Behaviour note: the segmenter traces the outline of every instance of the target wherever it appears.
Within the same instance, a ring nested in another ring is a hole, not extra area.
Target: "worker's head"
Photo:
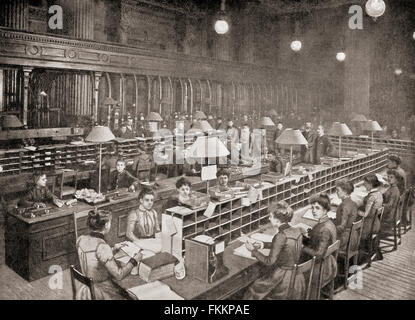
[[[394,169],[388,169],[387,171],[387,175],[388,181],[390,185],[397,185],[398,183],[402,183],[403,178],[402,177],[398,171]]]
[[[354,186],[352,182],[350,180],[346,179],[343,179],[336,181],[336,192],[339,198],[343,200],[344,199],[350,195],[354,190]]]
[[[233,125],[233,121],[229,119],[227,123],[229,127],[232,127]]]
[[[393,131],[392,129],[391,136],[393,139],[397,139],[398,138],[398,134],[397,130],[394,129]]]
[[[367,191],[369,191],[380,186],[381,184],[376,175],[374,174],[368,174],[364,179],[364,184],[363,184]]]
[[[317,128],[317,133],[320,137],[324,135],[324,127],[321,125],[320,124]]]
[[[91,210],[88,214],[87,223],[90,229],[97,232],[103,232],[101,233],[106,234],[110,231],[111,227],[111,223],[112,215],[110,211],[104,210]]]
[[[217,175],[219,186],[224,187],[226,187],[228,185],[229,177],[229,171],[223,168],[217,172]]]
[[[155,193],[152,189],[148,188],[143,188],[140,192],[138,198],[139,201],[141,206],[145,209],[147,210],[151,210],[153,206],[154,203]]]
[[[120,127],[121,132],[124,133],[127,131],[127,124],[126,123],[122,123]]]
[[[179,178],[176,183],[176,188],[179,194],[179,197],[184,198],[188,198],[190,194],[191,189],[191,185],[190,181],[183,177]]]
[[[311,132],[312,127],[312,123],[310,122],[306,122],[305,127],[305,131],[309,132],[310,130]]]
[[[277,127],[278,130],[282,130],[283,128],[283,124],[280,122],[278,122]]]
[[[127,121],[127,125],[131,127],[133,124],[133,119],[132,118],[128,118]]]
[[[393,154],[388,157],[388,165],[387,165],[389,169],[395,169],[399,167],[401,163],[401,158],[398,156]]]
[[[270,203],[269,208],[269,219],[271,223],[273,226],[278,227],[283,224],[291,221],[293,216],[293,210],[286,201],[274,201]]]
[[[47,177],[45,173],[35,173],[33,176],[33,181],[34,185],[41,187],[45,187],[47,182]]]
[[[310,202],[312,210],[312,214],[314,218],[318,220],[319,219],[326,215],[327,213],[330,209],[330,199],[328,195],[324,193],[321,193],[321,194],[314,196],[310,198]]]
[[[118,158],[116,162],[116,170],[120,173],[121,173],[125,170],[126,164],[124,159],[120,158]]]

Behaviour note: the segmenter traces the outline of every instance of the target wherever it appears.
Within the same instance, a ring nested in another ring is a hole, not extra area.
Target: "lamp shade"
[[[201,120],[203,121],[200,121],[200,129],[204,132],[209,132],[213,130],[213,128],[209,123],[209,122],[205,120]]]
[[[202,111],[198,110],[200,111],[196,111],[194,117],[195,119],[199,120],[203,120],[207,119],[207,118],[206,114]]]
[[[162,122],[163,120],[159,113],[155,112],[151,112],[147,115],[146,119],[147,121],[154,122]]]
[[[117,103],[119,102],[114,99],[110,97],[106,97],[104,100],[103,104],[106,105],[114,105],[119,104]]]
[[[338,122],[334,122],[330,129],[329,128],[328,133],[329,135],[338,136],[345,136],[352,135],[352,133],[348,126],[346,124]]]
[[[369,131],[381,131],[383,130],[377,121],[369,120],[363,124],[363,129]]]
[[[94,126],[91,131],[85,139],[85,141],[98,143],[102,143],[110,141],[116,138],[115,137],[114,135],[111,131],[109,127],[103,126]]]
[[[351,120],[352,121],[366,121],[368,120],[364,115],[360,114],[356,114]]]
[[[261,125],[264,126],[274,126],[275,124],[270,117],[262,117],[261,121],[260,122]]]
[[[300,130],[288,128],[281,133],[281,135],[274,141],[279,144],[296,145],[307,145],[308,143],[307,141],[304,137]]]
[[[224,157],[230,154],[228,150],[222,142],[216,137],[212,137],[200,136],[188,150],[188,156],[195,158],[205,158]]]
[[[15,128],[22,127],[23,125],[19,119],[14,115],[7,115],[3,116],[1,124],[2,124],[2,127],[7,129],[10,128]]]
[[[269,112],[269,115],[272,116],[278,116],[278,114],[276,110],[275,109],[271,109]]]

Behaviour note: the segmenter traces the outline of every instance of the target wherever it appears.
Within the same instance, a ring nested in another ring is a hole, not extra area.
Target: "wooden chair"
[[[383,216],[384,209],[383,205],[381,208],[376,211],[371,228],[371,230],[369,234],[369,244],[367,264],[367,268],[371,266],[372,261],[374,261],[376,257],[380,255],[381,254],[379,246],[380,240],[380,229],[379,231],[375,231],[374,229],[377,218],[379,222],[379,225],[381,225]]]
[[[75,269],[76,268],[72,265],[70,266],[71,278],[73,296],[73,300],[76,300],[76,293],[77,293],[75,280],[76,280],[87,286],[89,288],[91,296],[91,300],[96,300],[96,298],[93,279],[82,274],[82,273]]]
[[[395,209],[393,219],[393,225],[391,230],[383,231],[380,232],[379,239],[384,242],[393,243],[393,250],[397,250],[398,245],[401,244],[401,222],[402,212],[404,200],[404,195],[400,197],[398,204]]]
[[[149,183],[151,180],[151,175],[152,163],[150,162],[146,163],[137,163],[136,170],[136,177],[140,179],[140,181],[144,180],[142,178],[143,176]]]
[[[406,189],[404,193],[403,194],[404,198],[402,212],[402,216],[401,225],[404,234],[412,228],[412,213],[410,205],[410,201],[411,195],[413,191],[411,186],[411,188]]]
[[[331,256],[334,256],[336,263],[340,246],[340,240],[338,240],[329,246],[324,256],[321,261],[318,279],[318,283],[317,300],[320,300],[320,297],[322,292],[325,287],[329,287],[329,290],[327,294],[326,294],[329,298],[331,300],[333,299],[334,291],[334,283],[337,273],[333,275],[328,279],[324,282],[323,281],[323,277],[325,261]]]
[[[59,198],[62,199],[62,198],[70,195],[74,195],[76,191],[77,185],[78,176],[78,172],[76,170],[74,171],[62,171],[60,175],[58,177],[58,185],[59,191],[58,189]],[[72,183],[69,186],[68,183]]]
[[[348,285],[348,280],[350,263],[350,259],[354,258],[353,259],[353,264],[356,265],[358,264],[359,246],[360,241],[363,228],[363,218],[358,221],[353,223],[352,227],[350,230],[347,244],[345,252],[340,250],[338,254],[340,259],[341,257],[344,262],[344,274],[337,274],[344,277],[344,288],[347,289]],[[355,243],[352,243],[352,240],[356,234],[357,235]]]
[[[80,218],[89,216],[88,215],[88,211],[82,211],[78,212],[74,211],[73,214],[74,225],[75,239],[75,245],[79,235],[78,234],[78,225],[77,220]]]
[[[290,282],[287,294],[287,299],[289,299],[293,296],[294,292],[294,289],[295,281],[298,275],[303,274],[305,278],[306,273],[307,274],[309,275],[307,280],[306,281],[306,287],[305,300],[309,300],[310,298],[311,289],[312,285],[312,277],[314,270],[315,263],[316,257],[314,256],[313,258],[301,264],[295,264],[291,275]]]

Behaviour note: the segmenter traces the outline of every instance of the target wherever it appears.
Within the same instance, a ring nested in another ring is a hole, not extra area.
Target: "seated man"
[[[116,171],[113,171],[110,175],[110,190],[113,190],[121,188],[128,188],[130,192],[134,192],[138,187],[139,180],[132,175],[126,170],[125,169],[126,165],[124,159],[118,158],[116,164]]]

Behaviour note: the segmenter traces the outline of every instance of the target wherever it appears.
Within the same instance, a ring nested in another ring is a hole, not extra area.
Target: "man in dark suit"
[[[333,149],[333,146],[330,140],[324,133],[324,129],[322,125],[317,126],[317,135],[314,141],[313,146],[313,153],[312,151],[313,156],[313,160],[314,164],[320,164],[321,162],[321,157],[328,156],[332,153]]]
[[[283,130],[283,124],[280,122],[278,122],[277,127],[274,133],[273,139],[275,151],[276,154],[280,152],[279,148],[278,147],[276,142],[275,144],[275,141],[281,134]]]
[[[128,188],[130,192],[131,191],[134,191],[138,189],[139,182],[140,181],[136,178],[130,173],[125,169],[126,165],[125,161],[123,159],[119,158],[116,163],[116,170],[110,173],[110,189],[113,190],[121,188]]]
[[[316,137],[315,133],[312,132],[312,126],[311,122],[307,122],[305,125],[305,130],[301,132],[305,138],[308,142],[308,145],[302,146],[301,147],[301,156],[302,162],[309,163],[313,163],[313,159],[311,151]]]

